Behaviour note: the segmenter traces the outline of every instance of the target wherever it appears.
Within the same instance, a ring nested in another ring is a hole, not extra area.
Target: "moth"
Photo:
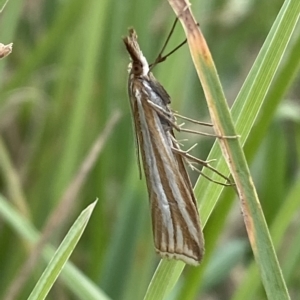
[[[204,253],[204,240],[199,218],[196,199],[194,195],[192,186],[185,165],[185,161],[188,154],[180,149],[179,144],[175,138],[174,131],[177,127],[175,117],[169,106],[171,99],[166,91],[151,72],[149,65],[140,48],[137,39],[137,35],[134,29],[129,29],[129,35],[123,38],[127,50],[131,59],[129,67],[128,90],[138,150],[138,158],[141,152],[143,167],[146,179],[150,203],[155,250],[164,258],[179,259],[190,265],[199,265]]]

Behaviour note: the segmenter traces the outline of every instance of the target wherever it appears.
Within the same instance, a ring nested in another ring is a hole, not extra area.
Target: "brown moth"
[[[185,165],[185,152],[181,150],[172,130],[177,127],[175,118],[169,107],[170,97],[163,87],[156,79],[150,71],[149,65],[138,44],[136,32],[130,28],[128,36],[123,39],[131,60],[129,67],[128,89],[136,136],[138,150],[141,154],[150,202],[154,240],[156,251],[163,257],[181,260],[188,264],[198,265],[204,255],[204,241],[200,223],[196,200]]]

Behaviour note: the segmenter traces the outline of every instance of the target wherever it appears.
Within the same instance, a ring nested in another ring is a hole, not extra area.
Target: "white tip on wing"
[[[159,253],[162,258],[165,258],[169,260],[169,259],[173,259],[180,260],[187,264],[194,266],[198,266],[200,262],[196,258],[192,257],[193,253],[191,253],[191,256],[185,255],[187,254],[173,253],[167,252],[163,252],[157,249],[156,248],[157,253]]]

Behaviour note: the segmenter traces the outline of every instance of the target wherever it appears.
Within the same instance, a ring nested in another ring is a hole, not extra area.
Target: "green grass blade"
[[[278,250],[281,245],[288,227],[291,221],[291,217],[295,212],[299,211],[300,205],[300,181],[298,176],[296,180],[289,193],[284,200],[279,212],[274,220],[271,225],[270,230],[271,235],[273,240],[274,247]],[[246,299],[245,300],[255,299],[255,295],[257,295],[257,290],[261,287],[257,267],[253,262],[248,269],[248,271],[245,277],[234,294],[232,300]],[[290,266],[291,261],[287,260],[287,262],[283,264],[283,272],[287,280],[288,270]],[[285,257],[290,258],[288,255]]]
[[[0,14],[2,12],[9,0],[1,0],[0,3]]]
[[[256,261],[260,270],[262,282],[269,299],[290,299],[287,290],[268,229],[250,173],[239,139],[227,139],[221,138],[219,141],[222,151],[234,180],[236,189],[240,199],[245,223],[249,238]],[[182,23],[186,33],[192,56],[198,75],[204,90],[215,131],[218,136],[236,136],[235,130],[222,88],[213,62],[205,41],[190,11],[186,10],[182,12],[186,4],[184,1],[173,2],[173,7],[175,11]],[[260,90],[261,94],[259,98],[263,99],[264,95]],[[249,92],[256,90],[252,87]]]
[[[66,284],[73,293],[82,299],[88,299],[92,300],[94,299],[109,300],[109,298],[93,283],[73,265],[69,262],[67,262],[61,274],[61,278]],[[8,202],[4,197],[0,195],[0,215],[21,237],[23,239],[31,243],[36,243],[39,238],[39,234],[37,231],[28,220],[21,216]],[[55,252],[54,247],[47,245],[43,251],[43,257],[48,263],[53,256]]]
[[[78,74],[78,82],[79,82],[77,94],[73,102],[72,109],[70,115],[70,121],[68,130],[67,139],[65,144],[64,151],[61,156],[61,163],[54,186],[54,190],[60,193],[63,187],[70,177],[78,162],[79,152],[78,156],[69,154],[73,152],[73,149],[80,149],[82,136],[84,132],[89,104],[92,98],[90,97],[93,83],[93,77],[95,76],[96,68],[95,62],[99,52],[98,48],[103,38],[103,32],[99,32],[99,28],[103,28],[108,1],[103,1],[97,2],[91,1],[89,9],[87,12],[87,17],[84,23],[84,30],[90,32],[90,34],[86,36],[86,40],[83,42],[84,46],[84,52],[81,58],[82,66],[82,70]],[[58,195],[53,195],[54,198],[58,198]]]
[[[237,131],[241,136],[241,143],[244,144],[246,138],[249,134],[254,121],[263,102],[266,93],[281,59],[297,21],[299,10],[299,6],[298,1],[290,1],[285,3],[276,20],[248,76],[232,109],[232,115],[235,122]],[[205,224],[221,193],[223,188],[200,179],[195,189],[195,192],[198,199],[201,198],[200,209],[201,221]],[[164,280],[156,281],[155,274],[147,293],[145,299],[154,299],[154,291],[160,290],[159,298],[155,299],[162,299],[170,290],[174,286],[184,266],[178,268],[178,262],[173,262],[174,266],[173,273],[169,272],[168,281],[171,284],[165,284]],[[228,169],[224,161],[220,158],[214,166],[220,171],[226,174]],[[221,152],[217,144],[213,149],[209,158],[213,158],[220,157]],[[165,268],[163,261],[157,269]],[[156,284],[164,286],[160,289]],[[158,269],[156,274],[160,274],[164,271],[158,272]],[[212,176],[214,174],[206,173]],[[271,66],[272,72],[269,71]],[[261,82],[261,78],[265,79]],[[242,118],[245,116],[245,120]]]
[[[61,272],[64,266],[71,255],[74,249],[83,233],[93,211],[96,204],[96,202],[94,202],[85,209],[80,215],[72,226],[52,258],[33,290],[28,299],[32,300],[45,299],[54,283]]]
[[[283,62],[282,66],[279,70],[267,94],[263,104],[259,113],[257,117],[255,126],[251,130],[251,134],[247,140],[244,150],[248,158],[253,158],[256,151],[259,145],[265,136],[266,132],[283,97],[292,84],[299,70],[300,66],[300,35],[294,39],[287,56]],[[255,95],[250,99],[255,101]],[[233,114],[234,114],[236,106],[234,106],[233,110]],[[251,80],[251,76],[249,74],[249,80]]]

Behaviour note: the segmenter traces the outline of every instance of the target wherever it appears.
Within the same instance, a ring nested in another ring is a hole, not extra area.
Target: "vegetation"
[[[143,299],[148,288],[147,299],[205,299],[211,297],[218,299],[266,299],[245,228],[239,200],[232,188],[221,188],[203,178],[196,183],[199,174],[191,172],[204,229],[206,252],[202,265],[196,268],[182,265],[164,261],[157,269],[159,261],[153,247],[148,199],[144,180],[139,180],[137,161],[127,91],[127,67],[129,59],[121,39],[132,25],[137,32],[143,52],[150,62],[154,61],[164,42],[174,20],[174,14],[167,1],[77,1],[9,1],[1,13],[0,42],[4,44],[14,43],[12,53],[0,61],[0,169],[1,173],[0,208],[1,222],[0,233],[0,299],[27,299],[38,281],[52,256],[83,209],[99,198],[78,246],[69,240],[68,254],[73,254],[46,299]],[[296,300],[299,293],[299,276],[300,242],[298,214],[300,205],[300,181],[299,174],[300,140],[299,71],[300,51],[299,23],[292,35],[294,21],[299,17],[300,7],[297,0],[285,1],[287,13],[281,23],[275,20],[280,13],[282,1],[215,1],[192,1],[192,8],[212,54],[229,107],[237,103],[232,114],[239,133],[247,131],[240,139],[245,142],[244,150],[291,298]],[[172,108],[184,115],[202,121],[210,121],[205,98],[191,59],[188,47],[184,46],[154,69],[154,74],[172,97]],[[176,136],[184,140],[185,150],[197,142],[192,154],[203,159],[207,158],[215,139],[183,133]],[[267,37],[278,32],[282,33],[268,49],[269,68],[259,69],[264,61],[257,61],[244,86],[243,85]],[[171,50],[186,38],[182,29],[178,24],[166,50]],[[81,226],[74,224],[77,240],[87,221],[80,215]],[[249,84],[250,75],[259,73],[263,76],[255,84],[255,88]],[[211,152],[217,168],[222,160],[220,152]],[[208,130],[186,122],[185,126],[197,130]],[[279,68],[272,63],[284,53]],[[266,79],[274,77],[272,83],[269,87]],[[285,50],[284,41],[290,39]],[[267,94],[258,93],[266,88]]]

